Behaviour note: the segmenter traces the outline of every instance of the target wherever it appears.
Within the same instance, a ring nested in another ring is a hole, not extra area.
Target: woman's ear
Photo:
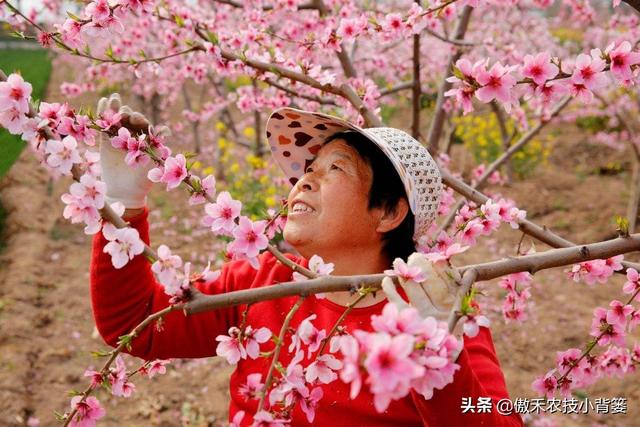
[[[390,231],[394,229],[400,225],[404,220],[408,213],[409,209],[408,203],[405,198],[400,198],[395,207],[395,208],[388,210],[384,209],[381,217],[379,221],[377,226],[376,231],[380,233],[385,233]]]

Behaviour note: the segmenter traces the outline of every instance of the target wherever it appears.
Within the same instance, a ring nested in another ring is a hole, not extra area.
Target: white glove
[[[143,166],[131,167],[124,162],[126,152],[115,148],[106,137],[102,136],[100,140],[100,162],[102,173],[102,179],[106,186],[106,203],[120,202],[128,209],[143,208],[146,204],[146,197],[153,183],[147,177],[148,171],[155,166],[152,161]],[[118,93],[114,93],[108,99],[104,97],[99,100],[97,108],[98,117],[108,109],[122,114],[121,122],[131,128],[147,132],[150,123],[142,113],[134,112],[127,106],[122,106],[120,97]],[[166,125],[157,129],[156,133],[167,137],[170,133]]]
[[[409,267],[419,267],[423,274],[427,277],[426,281],[419,283],[412,280],[406,281],[398,279],[410,302],[409,304],[397,293],[396,288],[391,278],[385,277],[382,282],[382,288],[390,302],[394,303],[399,309],[411,306],[417,309],[423,318],[431,316],[439,320],[446,321],[455,302],[459,289],[456,281],[461,279],[452,276],[458,271],[434,264],[419,253],[413,253],[406,262]]]

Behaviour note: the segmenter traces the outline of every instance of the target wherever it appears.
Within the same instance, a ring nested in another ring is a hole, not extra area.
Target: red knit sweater
[[[349,400],[349,386],[338,379],[328,385],[322,385],[324,394],[316,411],[314,425],[325,426],[343,425],[348,426],[523,426],[519,415],[506,416],[498,415],[494,410],[490,413],[461,413],[461,401],[463,397],[471,397],[475,403],[478,397],[491,397],[493,401],[509,397],[488,328],[481,328],[479,335],[466,341],[457,362],[462,368],[455,373],[454,381],[442,390],[436,390],[432,399],[426,400],[414,392],[405,398],[391,403],[384,413],[378,414],[373,405],[373,398],[365,385],[355,400]],[[102,253],[106,240],[99,232],[94,238],[91,265],[91,297],[97,328],[107,343],[115,347],[118,337],[129,332],[148,315],[167,306],[168,298],[163,289],[155,280],[147,260],[142,256],[137,256],[122,269],[114,269],[108,254]],[[215,338],[218,334],[227,334],[229,327],[240,324],[240,315],[246,306],[239,306],[188,316],[175,311],[165,317],[161,332],[152,326],[147,328],[133,342],[131,354],[146,359],[165,358],[193,358],[213,356],[217,345]],[[292,280],[292,271],[280,263],[268,252],[260,256],[260,269],[255,271],[246,261],[236,261],[225,264],[219,280],[198,286],[204,294],[216,294],[242,289],[254,288]],[[246,412],[242,425],[248,425],[257,409],[256,400],[245,401],[238,391],[250,373],[262,372],[265,379],[270,359],[240,360],[230,379],[230,420],[239,409]],[[253,304],[248,311],[247,322],[254,328],[266,327],[277,334],[283,320],[295,301],[295,296]],[[345,308],[326,300],[311,296],[306,299],[291,321],[293,328],[312,313],[318,316],[313,322],[316,328],[330,330]],[[363,308],[355,308],[345,319],[343,324],[349,332],[355,329],[371,330],[369,316],[381,313],[384,302]],[[130,221],[145,242],[150,243],[146,211]],[[304,413],[297,407],[293,414],[293,426],[309,424]],[[279,355],[282,365],[286,367],[292,357],[286,350]],[[261,345],[261,351],[269,351],[273,346],[272,341]],[[296,261],[307,265],[305,260],[290,256]]]

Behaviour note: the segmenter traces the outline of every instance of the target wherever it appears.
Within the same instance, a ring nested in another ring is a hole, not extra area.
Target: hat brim
[[[325,140],[335,133],[348,130],[356,131],[371,139],[364,130],[345,120],[325,114],[305,111],[287,107],[283,107],[274,111],[266,122],[266,133],[273,157],[292,185],[303,175],[305,170],[313,161]]]

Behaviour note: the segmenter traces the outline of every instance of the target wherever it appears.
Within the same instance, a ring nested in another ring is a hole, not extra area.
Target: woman
[[[289,213],[283,236],[301,255],[288,257],[305,266],[313,254],[335,265],[332,275],[346,275],[379,273],[389,268],[396,256],[404,259],[415,250],[414,241],[424,234],[436,215],[441,188],[437,167],[425,149],[405,132],[388,128],[362,129],[335,117],[284,108],[273,113],[267,124],[267,134],[274,157],[293,185],[288,199]],[[338,380],[322,386],[323,394],[315,413],[314,425],[379,426],[411,425],[448,426],[518,426],[523,424],[517,415],[501,416],[494,411],[485,413],[461,411],[462,398],[490,397],[495,402],[508,396],[489,330],[483,327],[476,337],[467,340],[456,362],[460,365],[453,382],[427,400],[413,392],[405,398],[391,403],[385,413],[376,413],[372,397],[365,386],[355,400],[349,400],[349,386]],[[106,239],[100,233],[94,238],[91,271],[91,292],[96,324],[105,341],[111,345],[148,315],[167,306],[169,297],[155,280],[147,260],[139,255],[119,271],[113,268],[109,256],[103,252]],[[167,315],[160,330],[148,328],[134,340],[130,353],[143,359],[212,356],[216,354],[216,335],[227,335],[229,327],[239,325],[246,306],[238,306],[187,317],[177,311]],[[149,237],[145,197],[150,185],[142,173],[121,167],[121,156],[107,144],[102,144],[102,167],[109,202],[122,201],[127,208],[125,217],[148,244]],[[247,261],[233,261],[223,266],[221,276],[215,281],[197,285],[204,294],[214,294],[292,281],[292,271],[266,252],[259,257],[259,269],[252,268]],[[326,298],[307,297],[289,324],[294,329],[305,319],[314,314],[313,324],[318,330],[332,328],[348,304],[357,297],[344,292],[326,294]],[[264,382],[270,362],[268,358],[240,360],[230,380],[230,420],[239,411],[246,412],[242,425],[249,425],[259,402],[255,399],[247,399],[238,391],[250,374],[261,373]],[[247,323],[255,329],[266,327],[277,333],[297,296],[253,304],[247,313]],[[387,298],[380,292],[366,296],[348,315],[342,323],[348,332],[356,329],[371,330],[370,316],[381,312]],[[292,425],[308,425],[307,417],[297,404],[292,413]],[[120,108],[119,97],[101,101],[99,110]],[[284,350],[279,360],[286,367],[293,356]],[[269,341],[261,346],[261,351],[269,351],[274,345]],[[144,122],[145,118],[134,114],[130,119]],[[132,113],[123,106],[125,115]]]

